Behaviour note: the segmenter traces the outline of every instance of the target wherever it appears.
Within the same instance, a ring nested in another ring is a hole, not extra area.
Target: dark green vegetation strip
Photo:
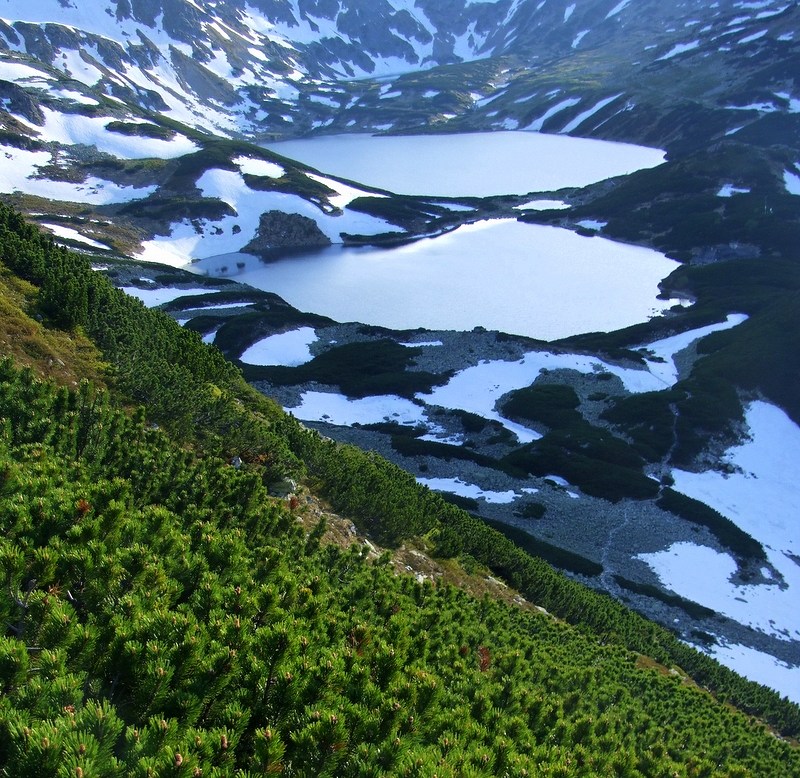
[[[302,467],[273,429],[275,421],[284,417],[279,407],[247,386],[236,369],[215,349],[206,347],[197,333],[182,329],[166,314],[146,308],[137,300],[114,288],[106,278],[92,270],[88,259],[58,246],[4,205],[0,209],[0,261],[19,276],[39,287],[39,308],[47,323],[64,329],[81,328],[94,340],[111,366],[111,374],[124,402],[146,404],[150,418],[167,428],[178,440],[190,440],[204,447],[207,452],[227,456],[257,456],[267,447],[273,477],[299,471]]]
[[[277,385],[293,385],[311,381],[337,386],[349,397],[359,398],[371,395],[394,394],[411,399],[418,392],[428,393],[433,386],[443,383],[449,378],[449,374],[436,375],[428,372],[406,370],[420,350],[403,346],[390,339],[350,343],[327,350],[307,363],[296,367],[270,367],[242,365],[242,372],[248,380],[265,380]]]
[[[503,415],[513,419],[522,419],[539,423],[551,428],[561,429],[579,424],[583,420],[577,409],[580,404],[580,400],[572,387],[559,384],[539,384],[510,392],[502,406]]]
[[[544,476],[554,473],[562,476],[587,494],[616,502],[623,499],[650,499],[658,494],[659,484],[643,474],[642,469],[644,461],[630,445],[608,432],[582,421],[565,429],[553,429],[539,440],[524,446],[508,454],[502,461],[506,465],[539,476]]]
[[[83,259],[59,248],[5,208],[0,208],[1,261],[39,286],[39,311],[52,326],[79,327],[96,339],[109,365],[110,396],[85,384],[75,391],[43,384],[5,362],[0,367],[0,537],[3,636],[0,644],[0,768],[6,776],[71,774],[168,775],[185,767],[209,775],[233,775],[237,769],[293,775],[520,775],[563,771],[568,759],[580,774],[780,775],[800,772],[799,753],[736,712],[668,675],[637,669],[633,650],[686,670],[695,680],[786,733],[800,733],[800,710],[771,691],[742,679],[624,607],[565,578],[490,528],[416,484],[410,475],[375,455],[329,441],[302,427],[252,390],[222,356],[168,318],[119,293]],[[442,586],[421,585],[363,560],[363,553],[318,546],[322,527],[305,538],[291,515],[267,496],[264,484],[279,475],[306,473],[312,485],[385,543],[427,533],[443,555],[474,557],[529,597],[581,630]],[[116,407],[132,401],[145,407],[132,415]],[[226,464],[234,453],[245,461],[239,470]]]
[[[765,563],[769,560],[762,545],[729,519],[705,504],[667,487],[662,493],[657,502],[658,506],[693,523],[703,526],[710,530],[720,543],[730,550],[740,559],[749,559]]]
[[[431,229],[434,225],[438,228],[443,228],[449,223],[458,223],[461,217],[455,212],[444,206],[434,204],[412,197],[394,195],[390,197],[360,196],[348,203],[348,209],[368,214],[413,231],[419,231]]]
[[[632,439],[636,451],[649,462],[661,462],[666,458],[675,442],[676,428],[676,416],[675,405],[687,396],[681,391],[661,391],[636,394],[616,399],[610,407],[602,413],[602,418],[612,423]]]
[[[579,411],[580,400],[572,387],[556,384],[535,384],[529,387],[511,392],[503,405],[503,413],[511,418],[534,422],[550,429],[543,438],[511,452],[502,461],[506,467],[541,476],[553,473],[562,476],[588,494],[616,502],[622,499],[648,499],[657,495],[659,487],[657,483],[643,474],[644,459],[640,454],[638,448],[602,429],[593,426],[585,421]]]
[[[689,615],[692,619],[712,618],[716,615],[715,611],[688,600],[675,594],[671,595],[652,585],[636,582],[619,575],[612,576],[619,586],[636,594],[647,596],[658,600],[668,605],[679,608]]]
[[[678,665],[699,683],[711,688],[745,710],[762,715],[784,732],[800,732],[800,709],[774,692],[742,679],[732,671],[685,645],[669,632],[626,608],[611,598],[588,589],[566,578],[541,560],[529,555],[502,534],[448,503],[435,493],[420,490],[409,473],[379,457],[348,445],[338,444],[293,424],[284,427],[292,448],[301,458],[324,494],[340,510],[353,518],[382,542],[390,545],[408,537],[428,533],[436,543],[438,554],[445,557],[472,556],[532,601],[572,623],[583,626],[604,641],[621,644],[667,665]]]
[[[783,151],[756,148],[731,139],[711,149],[706,148],[677,156],[667,165],[633,173],[612,190],[594,199],[586,208],[576,208],[574,214],[576,220],[588,216],[608,221],[603,233],[611,237],[632,242],[645,242],[682,260],[689,260],[695,247],[737,244],[763,247],[767,253],[791,255],[800,241],[800,222],[793,196],[777,184],[773,171],[785,165]],[[750,191],[730,198],[718,198],[720,169],[733,179],[749,182]],[[658,208],[649,207],[652,202],[658,202]]]
[[[206,219],[211,221],[220,220],[226,216],[236,216],[236,211],[221,200],[210,198],[168,195],[170,196],[153,195],[139,200],[134,200],[121,206],[117,212],[121,215],[136,218],[174,221],[198,219]]]
[[[165,140],[170,140],[175,136],[175,132],[169,128],[151,123],[139,122],[133,122],[113,121],[106,124],[105,129],[109,131],[116,132],[128,136],[144,137]]]
[[[194,308],[201,308],[207,305],[219,307],[226,303],[231,304],[245,302],[263,305],[277,304],[280,299],[276,295],[255,290],[246,292],[233,290],[220,291],[215,289],[206,294],[199,294],[188,297],[179,297],[169,301],[160,306],[161,311],[178,312]],[[215,283],[216,279],[212,281],[205,279],[208,283]],[[186,278],[181,278],[182,283],[186,283]]]
[[[761,396],[784,409],[794,421],[800,425],[800,394],[795,390],[800,382],[800,266],[795,259],[800,241],[800,218],[795,195],[790,195],[776,171],[787,168],[781,130],[790,118],[779,116],[761,119],[737,139],[731,138],[711,149],[687,150],[664,167],[635,172],[610,189],[588,187],[587,204],[574,207],[573,218],[593,218],[608,221],[603,233],[610,237],[656,247],[685,263],[661,284],[665,296],[682,295],[697,301],[692,308],[679,314],[683,327],[703,326],[738,311],[751,317],[730,331],[716,333],[700,342],[702,356],[689,377],[672,388],[682,396],[668,398],[679,418],[673,434],[662,425],[653,437],[640,428],[637,441],[645,457],[656,457],[669,448],[668,439],[675,438],[672,463],[686,467],[704,450],[710,438],[733,440],[742,417],[739,389],[751,396]],[[607,334],[593,334],[567,339],[572,347],[621,355],[623,349],[651,340],[650,324]],[[721,169],[732,180],[748,181],[749,191],[730,198],[718,197]],[[758,133],[765,132],[773,148],[753,149]],[[539,222],[545,217],[527,213],[522,219]],[[665,419],[666,409],[656,412]]]
[[[511,540],[518,546],[533,556],[539,557],[560,569],[565,569],[571,572],[592,577],[601,575],[604,570],[602,565],[578,554],[549,543],[533,536],[523,530],[499,521],[486,520],[487,524],[498,531]]]
[[[330,325],[333,321],[320,315],[299,312],[274,295],[270,295],[260,302],[258,311],[243,314],[226,320],[217,333],[214,343],[231,361],[237,361],[243,352],[252,344],[282,328],[306,326],[316,327]],[[244,364],[242,369],[249,369]]]
[[[480,466],[504,471],[508,470],[500,462],[488,456],[458,445],[451,445],[434,441],[424,440],[404,434],[393,434],[391,438],[392,448],[398,453],[404,456],[411,457],[429,456],[447,461],[458,460],[471,461]]]

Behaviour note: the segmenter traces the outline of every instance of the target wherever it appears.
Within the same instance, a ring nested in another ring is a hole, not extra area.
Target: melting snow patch
[[[695,41],[675,45],[671,50],[664,55],[658,58],[659,61],[669,59],[681,54],[698,48],[700,44],[700,40],[693,40]]]
[[[291,367],[298,366],[309,362],[312,358],[309,346],[318,339],[312,327],[303,327],[296,330],[270,336],[259,341],[246,349],[240,358],[242,362],[255,365],[279,365]]]
[[[518,361],[486,361],[458,372],[447,384],[435,388],[428,394],[417,394],[418,398],[429,404],[471,412],[490,420],[495,420],[517,435],[523,444],[542,437],[534,431],[501,416],[495,409],[498,398],[511,391],[530,386],[543,370],[570,369],[586,374],[610,373],[618,377],[629,392],[658,391],[673,385],[677,378],[677,370],[673,361],[674,355],[695,341],[713,332],[733,327],[747,319],[744,315],[732,314],[724,322],[697,329],[647,344],[652,357],[647,363],[647,369],[633,369],[605,363],[595,357],[576,354],[557,354],[544,351],[530,352]]]
[[[7,81],[29,83],[39,81],[53,81],[54,77],[30,66],[19,62],[3,61],[0,64],[0,78]],[[33,84],[39,87],[39,84]]]
[[[705,326],[653,342],[644,347],[652,356],[646,360],[648,371],[654,376],[664,382],[666,387],[674,385],[678,377],[678,371],[675,362],[675,355],[698,340],[703,338],[712,333],[732,328],[744,322],[748,317],[743,314],[730,314],[724,322]]]
[[[724,643],[705,648],[701,644],[698,648],[713,656],[722,664],[731,668],[744,677],[779,691],[795,703],[800,703],[800,668],[790,666],[769,655],[744,645],[729,643]]]
[[[82,243],[94,248],[109,251],[109,246],[100,242],[84,236],[77,230],[59,225],[46,223],[41,223],[41,226],[46,228],[51,231],[54,235],[63,239]]]
[[[759,39],[767,35],[767,30],[763,30],[756,33],[747,36],[739,40],[737,44],[746,44]]]
[[[253,306],[253,302],[230,302],[228,303],[223,303],[207,305],[201,305],[200,308],[193,310],[204,310],[202,311],[242,308]],[[191,310],[191,308],[187,308],[184,310]]]
[[[300,405],[286,408],[289,413],[302,421],[323,421],[342,426],[351,426],[355,424],[370,424],[391,421],[405,425],[425,425],[425,410],[409,400],[393,395],[372,396],[359,399],[350,399],[341,394],[315,391],[302,392]]]
[[[325,105],[332,108],[339,108],[339,102],[329,97],[321,95],[310,95],[308,99],[313,102]]]
[[[586,110],[582,112],[561,129],[560,132],[564,134],[568,134],[576,129],[584,122],[607,105],[621,97],[623,93],[619,93],[610,97],[602,99]]]
[[[583,30],[576,35],[571,44],[571,48],[576,49],[580,44],[583,39],[591,30]]]
[[[335,194],[328,198],[332,206],[336,208],[342,209],[355,199],[362,196],[381,198],[386,198],[386,195],[369,192],[356,188],[335,180],[309,173],[306,173],[307,177],[323,185],[332,190]]]
[[[790,170],[786,170],[784,173],[784,183],[788,192],[793,195],[800,195],[800,176]]]
[[[467,483],[457,478],[416,478],[417,482],[435,491],[448,492],[459,496],[476,499],[482,499],[488,503],[499,504],[510,504],[519,496],[512,490],[500,492],[483,490],[479,486]]]
[[[341,233],[362,234],[377,234],[395,229],[392,225],[381,219],[352,211],[323,213],[316,205],[297,195],[275,192],[256,191],[247,186],[239,172],[210,168],[198,179],[197,186],[205,197],[220,199],[236,211],[236,215],[227,215],[217,221],[194,224],[185,220],[171,225],[169,235],[143,242],[143,251],[136,257],[142,261],[150,261],[179,266],[185,265],[192,259],[207,258],[239,251],[255,235],[261,213],[271,210],[301,214],[317,222],[322,232],[334,243],[341,241]],[[349,202],[357,190],[327,179],[317,179],[337,189],[337,195],[331,199],[335,204]]]
[[[745,411],[751,438],[728,450],[722,458],[737,470],[732,475],[715,472],[691,473],[678,470],[673,473],[676,489],[709,505],[731,519],[743,530],[770,548],[800,556],[800,526],[795,519],[800,513],[800,493],[797,489],[797,464],[800,460],[800,430],[782,410],[765,402],[759,401],[750,404]],[[800,586],[800,566],[793,566]],[[774,559],[770,561],[784,572]]]
[[[56,97],[65,98],[77,103],[84,105],[99,105],[99,102],[93,98],[76,91],[65,89],[53,89],[52,92]]]
[[[619,13],[629,4],[631,0],[622,0],[604,17],[607,19]]]
[[[81,183],[75,183],[36,178],[39,167],[49,164],[52,158],[49,151],[29,151],[0,146],[0,155],[7,160],[0,168],[0,192],[11,193],[16,191],[53,200],[80,202],[93,205],[127,202],[136,199],[144,198],[155,191],[156,187],[137,188],[120,186],[112,182],[92,177]]]
[[[194,296],[208,293],[210,289],[204,288],[186,289],[170,288],[148,289],[141,289],[137,287],[119,287],[123,292],[140,300],[148,307],[155,307],[184,296]]]
[[[709,547],[688,542],[680,542],[672,545],[666,550],[648,554],[641,554],[636,557],[649,565],[664,586],[681,596],[771,636],[784,640],[800,640],[800,613],[796,607],[796,591],[781,588],[777,583],[750,585],[732,583],[731,579],[737,571],[737,565],[732,556]],[[797,585],[800,581],[800,570],[792,582]]]
[[[43,127],[24,121],[31,128],[39,133],[42,140],[68,145],[82,144],[94,146],[99,150],[122,159],[165,158],[172,158],[196,151],[198,147],[184,135],[176,134],[172,140],[123,135],[106,129],[111,119],[107,116],[90,117],[79,114],[66,114],[42,107],[45,123]]]
[[[543,199],[533,200],[523,204],[513,207],[518,210],[534,210],[538,211],[543,210],[556,210],[567,209],[571,207],[570,205],[561,200]]]
[[[750,188],[737,187],[732,184],[728,183],[721,187],[717,194],[720,197],[727,198],[732,196],[735,194],[742,194],[751,192]]]
[[[800,113],[800,99],[792,97],[791,93],[785,92],[775,92],[776,96],[784,100],[788,103],[788,109],[790,113]]]
[[[800,641],[800,610],[796,607],[800,587],[800,568],[794,560],[800,553],[800,532],[796,518],[800,513],[800,495],[796,487],[797,463],[800,459],[800,430],[781,409],[759,400],[746,407],[746,419],[750,432],[750,439],[730,448],[722,458],[734,471],[694,473],[677,470],[673,472],[675,490],[701,501],[723,514],[764,546],[770,563],[783,579],[757,585],[733,584],[730,579],[737,566],[730,556],[707,547],[686,543],[675,544],[669,550],[641,556],[659,576],[663,583],[677,593],[781,640]],[[794,670],[794,683],[777,688],[785,694],[790,687],[798,689],[797,679],[800,671]],[[717,657],[728,663],[724,653]],[[732,660],[730,666],[740,669]]]
[[[761,103],[754,103],[742,106],[730,105],[725,107],[729,110],[752,111],[756,111],[764,113],[771,113],[779,110],[775,104],[770,102],[763,102]]]
[[[240,156],[232,160],[239,168],[242,173],[244,174],[262,177],[279,178],[285,174],[285,170],[281,165],[265,160],[252,158],[244,156]]]
[[[554,115],[566,109],[578,104],[581,98],[568,98],[561,101],[547,110],[543,115],[529,124],[526,130],[536,132],[540,131],[543,127],[545,122]]]
[[[450,435],[442,433],[427,433],[418,438],[421,440],[456,446],[460,446],[464,444],[464,437],[461,435]]]
[[[459,203],[445,202],[433,202],[430,204],[445,208],[450,211],[459,212],[465,212],[472,211],[476,210],[474,206]]]

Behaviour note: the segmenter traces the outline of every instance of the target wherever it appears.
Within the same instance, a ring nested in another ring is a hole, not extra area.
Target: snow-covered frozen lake
[[[477,326],[547,340],[593,331],[611,331],[647,320],[671,307],[676,301],[658,300],[658,283],[679,265],[654,250],[616,243],[600,237],[584,237],[563,228],[520,223],[510,218],[465,225],[447,234],[390,249],[335,247],[265,263],[246,255],[229,255],[200,261],[195,267],[214,276],[234,274],[237,280],[278,294],[295,307],[343,321],[354,321],[397,329],[470,330]]]
[[[373,136],[366,134],[337,135],[285,141],[265,145],[271,150],[319,169],[328,174],[342,177],[401,194],[456,197],[463,196],[478,197],[557,190],[563,187],[577,187],[662,164],[665,156],[662,150],[623,143],[522,131],[505,132],[399,136]]]

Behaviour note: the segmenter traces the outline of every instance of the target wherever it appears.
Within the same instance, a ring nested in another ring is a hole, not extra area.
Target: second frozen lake
[[[611,331],[647,320],[671,307],[677,301],[657,299],[659,282],[679,265],[656,251],[595,237],[585,237],[563,228],[521,223],[509,218],[467,224],[445,235],[390,249],[332,247],[267,263],[245,254],[224,255],[199,261],[194,267],[213,276],[226,276],[279,295],[299,309],[324,315],[339,321],[354,321],[396,329],[433,329],[470,330],[477,326],[549,341],[591,331]]]

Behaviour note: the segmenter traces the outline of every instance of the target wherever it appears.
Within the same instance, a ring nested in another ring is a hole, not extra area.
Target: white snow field
[[[67,145],[81,144],[94,146],[99,150],[122,159],[172,158],[197,151],[199,147],[183,135],[177,134],[170,140],[125,135],[106,129],[113,120],[108,116],[89,117],[81,114],[62,113],[43,106],[42,111],[46,121],[42,127],[19,116],[15,118],[39,134],[39,140]]]
[[[707,471],[698,473],[674,470],[675,489],[712,507],[730,519],[764,546],[769,561],[783,579],[756,585],[734,584],[729,580],[737,565],[728,554],[691,543],[680,543],[662,551],[641,556],[659,577],[664,585],[680,595],[781,640],[800,641],[800,566],[796,560],[800,555],[800,492],[796,487],[800,452],[800,430],[781,409],[762,401],[755,401],[747,407],[746,418],[751,438],[725,452],[724,460],[735,468],[734,472]],[[789,668],[773,659],[771,664],[757,652],[745,647],[726,646],[712,651],[718,658],[745,676],[770,684],[800,703],[800,667]],[[781,680],[779,686],[772,676]]]
[[[425,478],[417,477],[417,482],[435,491],[446,492],[474,499],[481,499],[488,503],[506,504],[514,502],[519,496],[514,490],[507,490],[502,492],[485,490],[476,485],[465,482],[458,478]]]
[[[351,201],[367,192],[321,176],[314,176],[315,180],[331,189],[330,208],[317,205],[297,195],[251,189],[245,182],[243,174],[277,177],[282,175],[282,168],[276,164],[239,157],[240,172],[214,168],[206,171],[196,182],[204,197],[220,199],[236,211],[236,215],[226,215],[221,219],[198,224],[185,220],[171,224],[168,235],[160,235],[143,243],[137,259],[182,267],[194,259],[204,259],[237,252],[255,236],[262,213],[272,210],[301,215],[314,220],[322,232],[334,243],[341,243],[343,233],[370,235],[396,231],[397,227],[382,219],[354,211],[340,211]]]
[[[109,251],[110,247],[105,244],[83,235],[75,229],[56,224],[40,222],[40,226],[52,232],[55,237],[65,240],[69,240],[82,243],[93,248]]]
[[[583,373],[611,373],[620,378],[629,392],[653,391],[670,387],[678,378],[672,362],[674,355],[691,343],[713,332],[734,326],[747,318],[742,315],[731,315],[723,322],[694,330],[649,344],[644,348],[662,357],[666,362],[648,362],[645,369],[626,368],[606,363],[595,357],[573,354],[557,354],[546,351],[529,352],[519,361],[487,360],[458,372],[447,384],[435,388],[429,393],[416,395],[417,404],[395,396],[380,396],[351,401],[338,394],[321,392],[306,392],[300,405],[286,409],[303,421],[327,421],[333,424],[372,423],[388,420],[424,426],[428,431],[428,439],[459,445],[464,442],[459,438],[443,439],[441,429],[428,418],[426,408],[430,405],[467,411],[499,422],[523,443],[538,439],[540,435],[528,427],[505,418],[495,408],[497,400],[507,392],[529,386],[543,370],[573,369]],[[405,345],[439,346],[441,342],[435,342]]]
[[[537,199],[514,207],[517,210],[560,210],[569,209],[570,205],[561,200],[549,199]]]
[[[793,195],[800,195],[800,175],[793,171],[788,169],[784,171],[784,182],[787,192]],[[800,170],[800,162],[795,166],[795,170]]]
[[[240,357],[241,361],[248,364],[263,365],[299,366],[311,360],[310,345],[318,339],[313,328],[309,327],[303,327],[298,329],[266,337],[247,348]]]
[[[693,342],[713,332],[734,326],[747,318],[741,315],[732,315],[724,322],[690,331],[680,335],[654,342],[642,347],[666,361],[647,361],[645,369],[626,368],[604,362],[596,357],[565,353],[559,354],[543,351],[530,352],[518,361],[486,361],[457,373],[447,384],[433,389],[430,393],[416,396],[426,404],[467,411],[498,422],[516,435],[522,444],[538,439],[540,435],[529,428],[506,419],[495,408],[498,399],[508,392],[530,386],[543,370],[570,369],[589,374],[606,372],[616,375],[629,392],[659,391],[671,386],[678,380],[673,356]]]
[[[144,187],[140,188],[121,186],[115,183],[91,176],[81,183],[75,183],[38,178],[39,168],[51,163],[51,153],[46,151],[28,151],[0,145],[0,192],[5,193],[21,192],[53,200],[76,202],[97,205],[126,202],[146,197],[154,191],[156,187]]]
[[[285,409],[300,420],[315,420],[326,421],[332,424],[347,426],[355,424],[371,424],[390,420],[400,424],[413,425],[426,425],[425,409],[409,400],[393,395],[372,396],[359,399],[350,399],[341,394],[313,391],[302,392],[300,405]]]
[[[363,248],[325,250],[263,264],[248,262],[236,280],[278,294],[295,307],[331,317],[338,321],[355,321],[397,329],[417,328],[470,330],[477,326],[547,340],[593,331],[612,331],[660,315],[677,301],[657,299],[659,282],[679,265],[656,251],[595,237],[584,237],[563,228],[521,223],[509,218],[465,225],[449,233],[391,249]],[[199,236],[190,228],[185,239],[196,242]],[[218,258],[217,263],[233,267],[237,262]]]
[[[343,177],[400,194],[439,196],[485,196],[550,191],[569,186],[581,186],[661,164],[666,157],[662,150],[622,143],[521,131],[449,135],[375,136],[364,134],[326,136],[267,144],[269,149],[317,168],[328,174]]]
[[[138,299],[147,307],[155,307],[184,296],[192,296],[204,294],[214,291],[213,289],[204,288],[182,289],[172,287],[168,287],[153,289],[143,289],[131,286],[120,287],[125,293]]]

